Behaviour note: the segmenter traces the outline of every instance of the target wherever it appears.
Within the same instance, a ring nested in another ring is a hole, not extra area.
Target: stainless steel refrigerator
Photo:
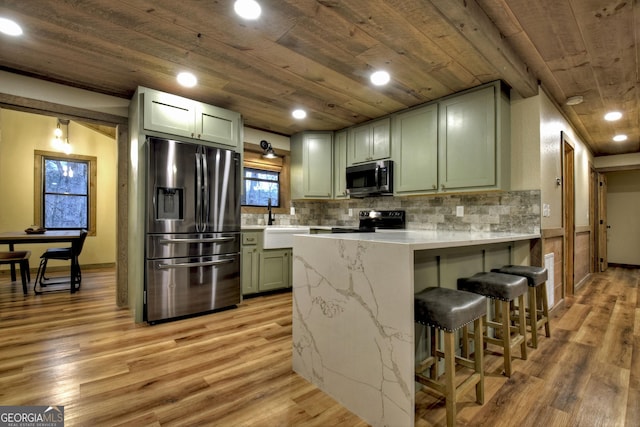
[[[240,155],[232,151],[178,141],[148,137],[147,142],[148,163],[147,190],[147,215],[145,253],[145,320],[151,323],[158,321],[196,314],[235,305],[241,301],[240,268],[240,204],[241,172]]]

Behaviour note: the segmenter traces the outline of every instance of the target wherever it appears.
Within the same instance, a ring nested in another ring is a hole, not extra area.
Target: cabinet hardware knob
[[[435,189],[433,190],[437,189],[437,185],[435,184],[434,184],[432,185],[432,189]]]
[[[443,190],[445,190],[445,186],[443,183],[441,186],[442,191]]]

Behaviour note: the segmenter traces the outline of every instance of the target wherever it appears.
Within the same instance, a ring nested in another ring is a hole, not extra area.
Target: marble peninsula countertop
[[[322,239],[354,240],[378,243],[402,245],[413,250],[418,250],[448,248],[527,240],[541,238],[539,233],[486,232],[458,231],[401,230],[377,230],[373,233],[354,233],[320,234],[303,235],[303,237]]]
[[[484,266],[485,247],[496,244],[499,257],[491,257],[490,266],[506,258],[510,260],[514,253],[529,247],[529,241],[541,238],[539,233],[404,230],[378,230],[372,233],[294,234],[293,241],[292,274],[292,365],[294,371],[332,397],[373,427],[400,426],[413,426],[415,421],[415,388],[416,344],[421,338],[417,335],[413,309],[416,286],[416,252],[426,250],[436,258],[445,252],[446,277],[439,278],[440,273],[432,271],[438,278],[434,283],[446,287],[463,274],[457,253],[472,266]],[[514,250],[503,250],[502,246],[514,246]]]

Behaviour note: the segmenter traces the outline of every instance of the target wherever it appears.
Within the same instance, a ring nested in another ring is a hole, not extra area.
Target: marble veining
[[[293,304],[292,323],[294,371],[333,397],[341,404],[373,426],[405,427],[414,425],[415,390],[413,381],[415,361],[413,299],[415,286],[414,263],[416,251],[530,240],[540,238],[537,233],[428,231],[409,231],[341,234],[295,235],[293,245]]]
[[[294,289],[293,326],[294,370],[330,394],[348,408],[373,425],[409,425],[413,423],[413,377],[412,373],[413,365],[413,322],[407,320],[410,316],[397,316],[393,307],[403,307],[403,311],[412,310],[412,288],[399,291],[395,285],[407,278],[391,272],[388,263],[400,254],[385,255],[385,250],[378,244],[364,241],[340,239],[316,240],[311,244],[298,245],[297,237],[294,253]],[[317,257],[319,251],[328,256]]]

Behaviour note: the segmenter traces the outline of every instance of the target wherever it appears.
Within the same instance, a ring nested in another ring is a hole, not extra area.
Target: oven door
[[[240,254],[236,253],[227,255],[148,260],[146,264],[145,317],[150,322],[201,313],[235,305],[241,302],[240,269]]]

